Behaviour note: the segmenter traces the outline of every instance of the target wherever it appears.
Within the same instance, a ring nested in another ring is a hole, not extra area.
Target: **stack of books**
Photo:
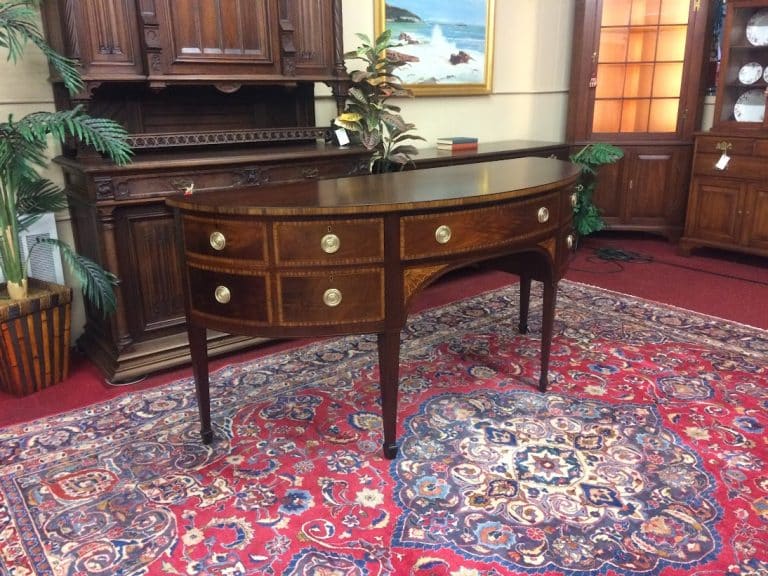
[[[437,150],[444,150],[459,151],[464,150],[474,150],[478,148],[478,138],[474,137],[445,137],[437,139]]]

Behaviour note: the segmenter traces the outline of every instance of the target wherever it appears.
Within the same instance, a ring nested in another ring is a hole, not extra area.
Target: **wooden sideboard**
[[[367,173],[367,152],[357,148],[342,148],[321,144],[269,144],[259,146],[212,150],[207,147],[140,151],[130,165],[117,167],[98,159],[61,157],[57,159],[64,172],[66,186],[72,197],[71,210],[78,249],[120,277],[117,313],[108,319],[89,309],[85,328],[78,345],[110,381],[126,381],[160,370],[188,363],[190,358],[184,315],[181,269],[174,243],[172,212],[164,204],[165,198],[188,188],[200,193],[249,185],[257,199],[260,187],[276,183],[307,181]],[[528,155],[566,157],[568,148],[563,143],[517,140],[482,144],[477,151],[453,153],[431,149],[422,150],[412,167],[417,169],[520,157]],[[252,346],[263,340],[247,337],[211,332],[208,340],[212,354],[221,354]]]
[[[385,456],[392,459],[397,452],[396,427],[400,336],[413,296],[446,272],[478,261],[521,276],[520,331],[526,331],[531,279],[544,283],[540,389],[547,388],[549,355],[558,280],[564,275],[574,241],[572,222],[579,168],[566,161],[540,158],[520,158],[357,177],[176,195],[165,200],[175,210],[180,258],[183,263],[185,310],[204,442],[212,441],[206,330],[212,329],[227,333],[274,338],[376,333],[378,337]]]

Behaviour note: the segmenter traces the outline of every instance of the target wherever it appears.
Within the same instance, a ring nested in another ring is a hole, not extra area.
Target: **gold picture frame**
[[[407,59],[416,58],[409,65],[399,68],[397,72],[403,83],[417,95],[434,95],[438,96],[484,94],[490,93],[492,88],[494,0],[463,0],[459,2],[446,2],[442,0],[375,0],[375,31],[376,37],[386,29],[393,30],[392,39],[404,43],[398,51]]]

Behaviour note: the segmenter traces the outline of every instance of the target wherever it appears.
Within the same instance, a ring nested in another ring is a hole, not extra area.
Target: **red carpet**
[[[375,338],[354,337],[307,345],[221,369],[211,379],[216,442],[208,448],[199,442],[197,415],[189,378],[138,394],[128,394],[84,410],[0,429],[0,574],[302,574],[489,575],[762,574],[768,571],[768,489],[768,341],[765,331],[565,281],[561,286],[553,347],[550,392],[537,393],[539,298],[532,298],[531,334],[522,337],[515,332],[515,285],[414,315],[407,328],[402,353],[398,459],[382,459]]]

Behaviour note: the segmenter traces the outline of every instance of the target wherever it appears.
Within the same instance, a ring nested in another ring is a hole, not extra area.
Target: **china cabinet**
[[[685,232],[680,244],[681,252],[686,253],[701,245],[768,256],[768,165],[768,138],[765,133],[766,123],[766,90],[768,80],[768,1],[734,0],[728,2],[721,44],[722,56],[716,99],[714,125],[710,132],[697,134],[688,204]]]
[[[705,56],[708,42],[708,3],[697,0],[576,0],[567,131],[567,140],[575,150],[591,142],[607,142],[620,146],[626,155],[618,164],[602,166],[594,199],[601,211],[609,229],[638,230],[660,233],[674,239],[680,236],[684,222],[693,132],[699,121],[704,89]]]

